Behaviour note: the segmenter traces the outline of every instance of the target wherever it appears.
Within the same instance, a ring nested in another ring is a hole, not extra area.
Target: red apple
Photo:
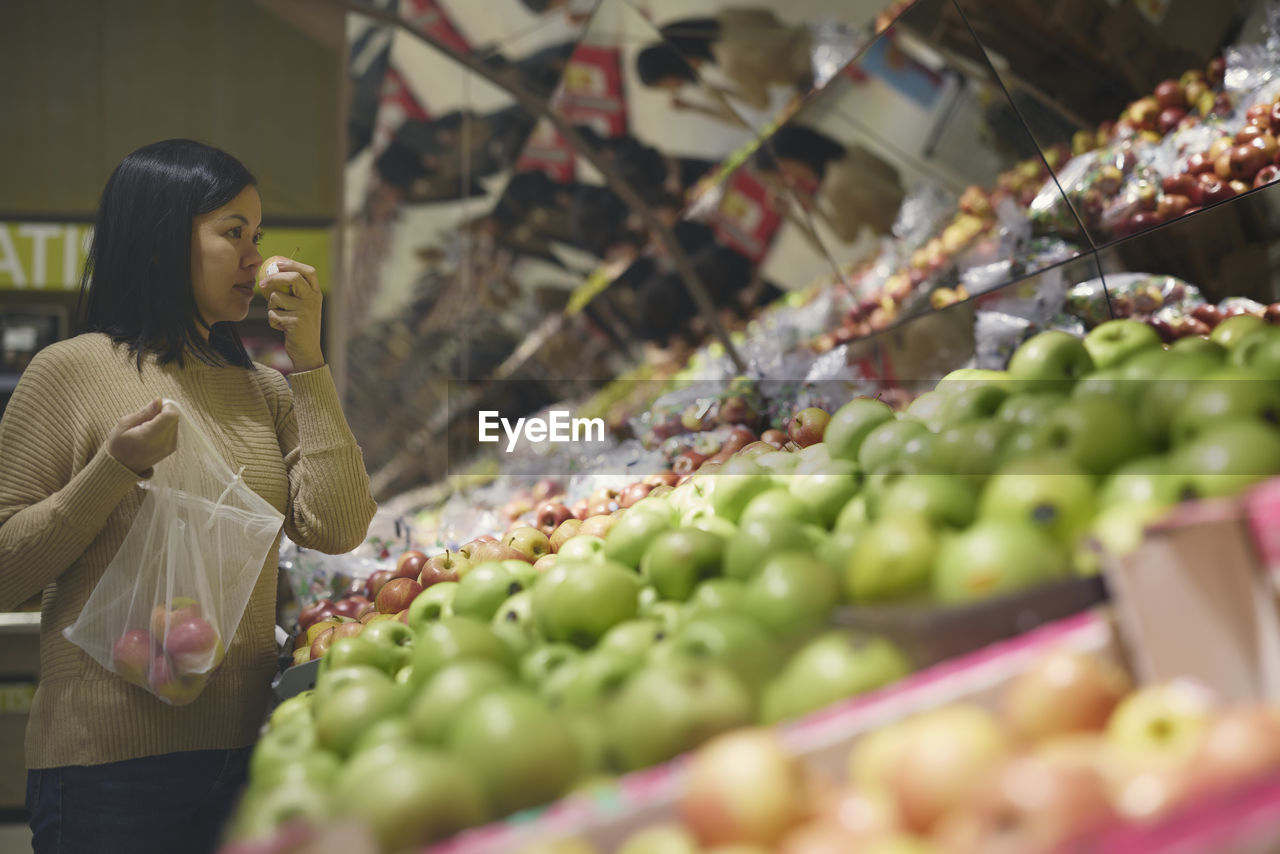
[[[427,559],[417,580],[424,589],[441,582],[448,581],[456,581],[474,564],[470,560],[464,557],[459,552],[446,550]]]
[[[330,616],[334,613],[335,603],[326,597],[301,609],[298,619],[298,626],[304,631],[316,622]]]
[[[193,617],[202,617],[202,607],[192,598],[179,596],[174,598],[171,602],[157,604],[153,609],[150,620],[150,629],[154,637],[159,641],[163,641],[167,628]]]
[[[587,498],[583,498],[575,502],[571,509],[575,518],[582,520],[587,519],[589,506]]]
[[[784,431],[774,428],[765,430],[761,435],[760,440],[773,448],[778,450],[782,449],[788,440],[788,435]]]
[[[1161,195],[1155,212],[1164,220],[1174,219],[1185,214],[1191,208],[1191,199],[1184,195],[1170,194]]]
[[[596,536],[603,539],[612,528],[619,520],[618,515],[597,515],[584,520],[578,530],[578,535]]]
[[[1224,78],[1227,65],[1225,58],[1221,56],[1217,56],[1210,60],[1206,67],[1206,79],[1209,85],[1215,87],[1221,84]]]
[[[366,589],[366,596],[371,599],[375,600],[382,587],[389,581],[395,577],[394,571],[390,570],[378,570],[371,574],[368,579]]]
[[[1214,158],[1210,157],[1207,152],[1192,154],[1186,165],[1186,173],[1193,175],[1197,175],[1205,173],[1212,172],[1214,168]]]
[[[342,616],[357,619],[360,615],[371,603],[369,599],[362,595],[353,595],[342,598],[333,604],[333,613]]]
[[[335,627],[332,639],[333,641],[346,637],[355,637],[362,633],[366,624],[358,620],[349,620],[341,623]]]
[[[758,438],[754,432],[748,428],[740,426],[734,426],[729,433],[721,447],[721,451],[730,454],[734,453],[752,442],[758,441]]]
[[[1157,122],[1159,129],[1162,134],[1167,134],[1177,128],[1178,126],[1187,115],[1186,110],[1179,106],[1162,109],[1158,115]]]
[[[558,552],[563,543],[577,534],[583,523],[583,520],[573,519],[567,519],[558,526],[549,538],[549,543],[552,553]]]
[[[1254,178],[1252,186],[1255,188],[1265,186],[1277,180],[1280,176],[1280,166],[1273,164],[1268,164],[1260,169]]]
[[[1208,726],[1191,761],[1194,772],[1194,787],[1197,791],[1210,792],[1234,788],[1280,769],[1280,717],[1275,710],[1264,706],[1245,706],[1222,711]]]
[[[550,553],[549,537],[536,527],[528,526],[520,526],[511,531],[504,540],[503,545],[507,548],[513,550],[521,555],[520,559],[532,563],[544,555]]]
[[[1069,733],[1102,730],[1115,707],[1131,688],[1131,681],[1123,671],[1095,656],[1068,650],[1060,650],[1046,655],[1028,670],[1014,678],[1003,694],[1003,716],[1016,737],[1031,744]]]
[[[1265,309],[1263,316],[1264,321],[1272,325],[1280,324],[1280,302],[1269,304]]]
[[[679,475],[670,471],[660,472],[644,476],[643,482],[651,484],[655,486],[675,486],[679,479]]]
[[[198,617],[193,617],[170,626],[163,644],[165,652],[178,673],[185,674],[207,672],[220,663],[224,650],[219,633],[208,621]]]
[[[116,642],[113,647],[113,670],[129,682],[142,686],[147,686],[147,672],[156,652],[154,636],[147,629],[132,629],[125,632]]]
[[[1214,175],[1204,174],[1199,177],[1201,200],[1201,205],[1210,205],[1233,197],[1235,193],[1231,186]]]
[[[408,549],[401,554],[397,560],[394,572],[394,577],[403,578],[418,578],[427,559],[427,554],[415,549]]]
[[[488,562],[499,561],[511,559],[532,562],[532,558],[528,557],[525,553],[504,543],[494,542],[483,542],[477,544],[472,548],[469,559],[472,565]]]
[[[567,506],[560,502],[548,501],[540,504],[535,513],[534,526],[548,536],[561,524],[568,519],[573,518],[573,511]]]
[[[1158,105],[1162,108],[1182,108],[1185,104],[1183,87],[1178,80],[1166,79],[1156,85],[1153,94]]]
[[[618,501],[620,507],[625,508],[629,508],[637,502],[648,495],[653,489],[653,485],[641,481],[637,481],[629,484],[619,492]]]
[[[678,454],[673,462],[672,471],[678,475],[692,474],[708,457],[691,449],[687,449]]]
[[[734,731],[717,737],[700,748],[689,761],[684,789],[678,807],[681,817],[701,843],[707,846],[738,844],[771,845],[802,816],[805,806],[801,764],[792,757],[775,732],[759,728]]]
[[[1204,323],[1211,328],[1216,327],[1223,318],[1221,310],[1216,306],[1210,303],[1204,303],[1194,307],[1190,313],[1192,317]]]
[[[827,426],[830,420],[830,414],[819,407],[808,407],[796,413],[791,420],[788,426],[788,438],[801,447],[806,447],[821,442]]]
[[[407,608],[414,598],[422,591],[423,587],[416,579],[400,578],[393,578],[386,582],[379,591],[375,600],[375,605],[381,613],[396,613]]]
[[[193,701],[203,689],[207,678],[201,674],[184,675],[175,671],[165,655],[159,654],[153,661],[148,674],[148,684],[153,692],[173,705],[184,705]]]

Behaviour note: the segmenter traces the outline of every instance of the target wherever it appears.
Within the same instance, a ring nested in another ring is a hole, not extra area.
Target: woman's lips
[[[252,283],[248,283],[246,284],[239,284],[234,286],[234,290],[242,294],[252,298],[254,291],[254,287]]]

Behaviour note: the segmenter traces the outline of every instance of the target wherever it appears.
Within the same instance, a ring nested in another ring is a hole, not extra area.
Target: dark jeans
[[[224,825],[246,780],[250,748],[173,753],[94,766],[74,766],[28,771],[27,800],[35,854],[201,854],[217,850]]]

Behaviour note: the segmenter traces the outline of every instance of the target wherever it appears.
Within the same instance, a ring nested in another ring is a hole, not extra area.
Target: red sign
[[[745,166],[736,170],[722,188],[723,197],[710,222],[720,242],[740,252],[758,265],[765,257],[781,224],[781,217],[771,204],[768,189],[754,171]]]
[[[542,119],[537,124],[524,145],[515,167],[515,172],[544,171],[557,183],[567,183],[573,180],[576,170],[576,154],[574,150],[548,120]]]

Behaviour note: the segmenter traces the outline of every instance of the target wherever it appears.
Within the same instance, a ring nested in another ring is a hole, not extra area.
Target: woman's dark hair
[[[811,167],[821,181],[829,163],[844,157],[846,150],[844,146],[824,134],[805,126],[791,124],[782,127],[764,141],[762,146],[756,151],[755,160],[757,168],[765,171],[776,169],[776,161],[786,159],[802,162]]]
[[[676,49],[666,44],[656,44],[642,49],[636,57],[636,66],[637,74],[642,84],[650,87],[655,86],[665,79],[673,78],[692,83],[698,82],[698,77],[694,69]]]
[[[719,39],[721,30],[719,22],[714,17],[691,17],[670,22],[660,28],[660,32],[665,41],[685,56],[715,62],[715,57],[711,49],[712,44]]]
[[[115,168],[104,189],[81,282],[82,330],[105,333],[118,343],[127,343],[140,368],[144,352],[154,352],[161,363],[182,362],[187,349],[201,361],[216,365],[229,364],[251,369],[252,363],[233,322],[218,322],[209,327],[199,314],[191,280],[193,220],[227,204],[247,187],[256,184],[255,178],[238,160],[221,150],[191,140],[173,139],[147,145],[131,153]],[[199,331],[201,325],[210,329],[207,343]]]

